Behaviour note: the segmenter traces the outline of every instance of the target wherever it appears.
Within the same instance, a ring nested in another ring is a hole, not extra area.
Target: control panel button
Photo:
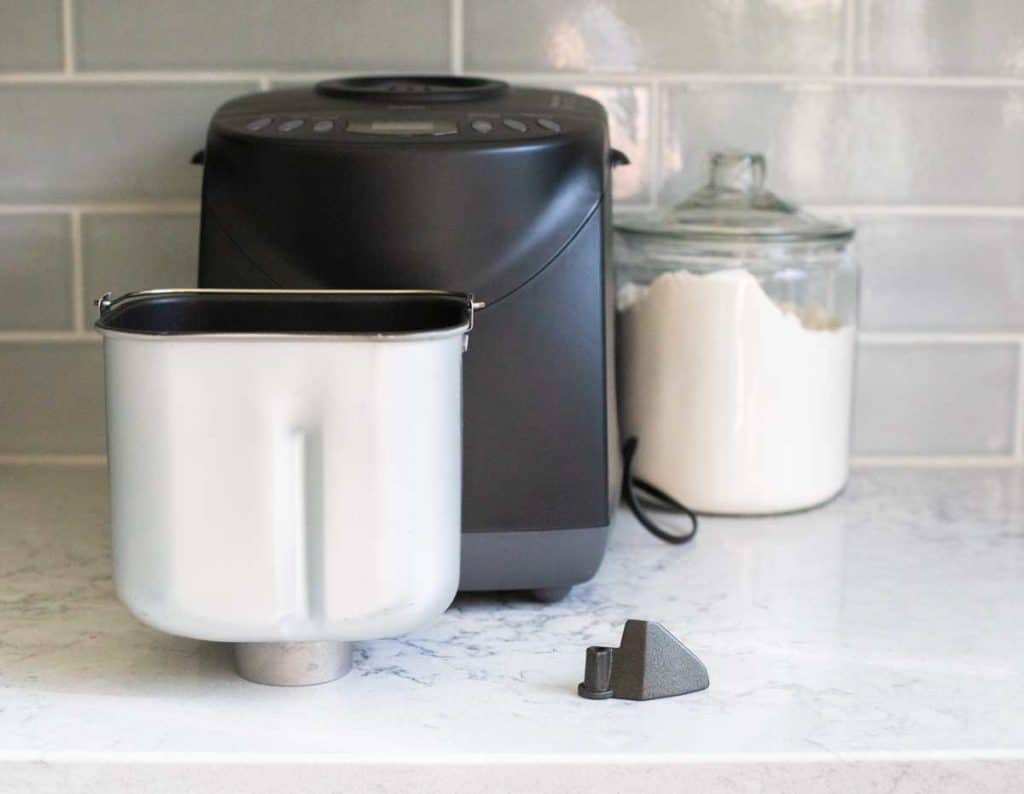
[[[504,126],[512,130],[520,133],[525,132],[527,128],[524,122],[514,119],[504,119],[503,122]]]
[[[300,119],[293,119],[282,123],[278,126],[278,130],[282,132],[290,132],[299,128],[304,125],[304,121]]]
[[[319,120],[313,126],[313,131],[318,133],[329,132],[334,128],[334,122],[330,120]]]
[[[556,121],[545,118],[541,118],[537,120],[537,124],[541,127],[549,131],[557,133],[561,131],[561,127]]]
[[[246,129],[250,131],[258,131],[264,129],[272,123],[272,118],[268,117],[262,117],[251,121],[246,124]]]
[[[482,119],[479,119],[472,121],[471,125],[473,130],[481,134],[485,134],[490,133],[493,129],[493,124],[489,121]]]

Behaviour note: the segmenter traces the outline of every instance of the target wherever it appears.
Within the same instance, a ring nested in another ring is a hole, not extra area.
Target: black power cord
[[[696,536],[698,529],[698,518],[691,510],[660,489],[633,476],[633,464],[639,441],[634,437],[627,440],[623,449],[624,464],[622,493],[625,501],[641,524],[654,535],[663,541],[676,545],[686,544]],[[692,527],[688,533],[682,535],[667,531],[656,523],[642,506],[637,496],[637,491],[658,500],[664,510],[684,515],[690,520]]]

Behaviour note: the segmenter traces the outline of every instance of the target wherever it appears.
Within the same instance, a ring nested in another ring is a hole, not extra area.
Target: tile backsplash
[[[830,0],[811,2],[748,0],[620,0],[611,3],[588,0],[517,0],[468,0],[464,5],[465,67],[474,70],[534,71],[617,71],[742,72],[830,74],[842,69],[845,45],[843,3]]]
[[[1022,439],[1024,320],[1024,5],[1017,0],[772,0],[516,0],[309,0],[300,6],[269,0],[0,0],[0,459],[97,456],[103,453],[102,367],[89,299],[101,292],[192,284],[195,275],[201,171],[188,160],[203,144],[206,122],[219,103],[241,93],[361,71],[474,72],[582,91],[608,108],[613,141],[633,162],[615,174],[615,199],[620,212],[672,201],[703,182],[707,153],[724,146],[765,152],[771,186],[786,196],[857,223],[863,281],[855,449],[862,458],[1024,462]]]
[[[722,147],[762,150],[768,159],[769,180],[778,192],[808,202],[832,204],[900,204],[1024,206],[1024,80],[1020,89],[982,87],[825,84],[737,85],[669,83],[661,88],[662,198],[671,199],[699,187],[706,177],[704,165],[708,151]]]
[[[76,64],[84,71],[129,70],[284,69],[289,70],[334,68],[359,69],[447,70],[449,66],[449,0],[302,0],[298,4],[272,0],[130,0],[76,0],[73,26],[76,49]]]

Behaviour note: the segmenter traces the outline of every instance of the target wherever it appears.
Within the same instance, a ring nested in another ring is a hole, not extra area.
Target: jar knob
[[[733,152],[714,152],[710,158],[710,186],[715,189],[735,191],[745,193],[759,193],[764,185],[766,165],[765,157],[759,153]]]

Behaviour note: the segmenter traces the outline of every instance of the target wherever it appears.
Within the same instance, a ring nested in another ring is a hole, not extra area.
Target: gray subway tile
[[[0,202],[120,200],[198,197],[202,170],[188,162],[193,153],[204,146],[207,125],[214,110],[227,99],[256,89],[255,84],[133,85],[82,84],[33,86],[19,85],[0,86],[0,117],[4,118],[4,132],[0,139]]]
[[[863,455],[977,455],[1008,455],[1013,453],[1016,406],[1018,347],[1013,344],[898,344],[862,345],[859,352],[854,428],[854,452]]]
[[[788,197],[805,202],[915,203],[1016,205],[1024,201],[1024,146],[1019,145],[1024,129],[1024,90],[999,88],[784,85],[683,85],[666,86],[662,98],[661,157],[664,175],[662,194],[669,201],[700,186],[706,178],[705,158],[710,151],[726,148],[762,151],[768,156],[769,186]]]
[[[857,250],[862,270],[862,327],[869,330],[906,331],[1024,331],[1024,217],[898,217],[867,217],[858,219]]]
[[[763,152],[767,158],[767,180],[770,188],[788,198],[809,201],[837,200],[845,195],[848,181],[843,148],[847,137],[844,95],[840,89],[767,86],[673,85],[663,89],[661,112],[661,167],[664,175],[663,192],[665,200],[676,200],[707,182],[708,155],[715,150],[731,149]]]
[[[858,71],[874,74],[913,75],[1024,76],[1024,4],[1017,0],[986,0],[982,2],[966,2],[955,0],[916,0],[912,2],[894,2],[890,0],[857,0],[855,64]]]
[[[71,255],[69,218],[62,214],[28,215],[0,215],[0,330],[68,330],[71,325],[70,271]]]
[[[844,11],[842,0],[810,4],[766,3],[761,0],[737,0],[726,3],[713,0],[585,0],[508,2],[504,0],[465,0],[465,62],[469,69],[534,71],[541,70],[609,70],[628,71],[644,69],[739,72],[743,71],[835,73],[843,61]]]
[[[96,310],[91,301],[108,290],[116,296],[126,292],[146,289],[195,287],[197,282],[198,215],[194,213],[112,214],[85,215],[82,226],[85,312],[86,319],[94,317]]]
[[[92,341],[64,343],[0,343],[0,371],[6,375],[0,378],[0,454],[101,454],[104,449],[104,402],[101,345]]]
[[[847,107],[851,143],[847,162],[850,197],[856,201],[1007,205],[1024,202],[1024,145],[1024,89],[930,87],[923,89],[917,87],[852,89]]]
[[[62,68],[62,16],[60,0],[0,0],[0,71],[56,71]]]
[[[447,69],[449,62],[449,3],[445,0],[305,0],[299,4],[268,0],[134,0],[80,0],[75,10],[79,65],[85,70],[250,69]]]

